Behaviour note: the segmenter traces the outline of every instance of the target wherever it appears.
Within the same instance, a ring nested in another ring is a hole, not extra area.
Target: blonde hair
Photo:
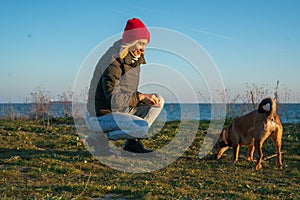
[[[124,59],[127,55],[129,52],[129,48],[135,45],[138,41],[138,40],[130,42],[122,44],[121,45],[120,51],[119,53],[119,57],[122,59]]]
[[[127,55],[129,52],[130,48],[135,46],[139,41],[144,43],[146,47],[147,43],[148,45],[149,40],[147,39],[138,39],[140,40],[136,40],[131,42],[121,44],[120,52],[119,53],[119,57],[122,59],[124,59]],[[144,55],[144,52],[142,52],[142,55]]]

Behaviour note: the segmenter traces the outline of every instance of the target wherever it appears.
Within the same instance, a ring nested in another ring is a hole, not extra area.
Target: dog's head
[[[228,140],[228,134],[230,130],[231,132],[231,126],[227,128],[225,128],[223,129],[213,149],[213,155],[214,159],[218,159],[223,155],[220,153],[221,149],[230,147],[231,143]]]

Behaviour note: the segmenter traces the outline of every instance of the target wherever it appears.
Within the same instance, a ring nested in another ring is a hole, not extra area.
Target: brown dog
[[[238,160],[239,149],[241,145],[245,145],[249,146],[248,153],[248,160],[253,160],[253,154],[255,149],[258,150],[258,155],[259,157],[256,164],[256,171],[262,168],[261,164],[263,155],[262,148],[264,142],[270,135],[276,148],[277,154],[277,164],[282,167],[281,153],[282,125],[278,116],[276,113],[276,104],[274,98],[268,97],[270,98],[263,99],[259,105],[258,109],[238,118],[234,119],[232,124],[221,132],[220,136],[214,148],[214,158],[217,159],[221,158],[222,154],[230,147],[233,147],[233,162],[237,162]],[[268,110],[264,107],[268,104],[270,104],[270,110]]]

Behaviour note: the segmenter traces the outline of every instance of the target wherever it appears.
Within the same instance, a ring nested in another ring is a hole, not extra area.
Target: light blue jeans
[[[88,125],[91,130],[95,132],[101,132],[107,134],[108,139],[112,140],[125,139],[146,138],[149,129],[152,124],[158,116],[162,110],[164,105],[164,100],[161,95],[155,94],[159,100],[161,107],[156,107],[144,104],[140,104],[136,107],[130,107],[123,113],[119,112],[115,112],[98,117],[87,116]]]

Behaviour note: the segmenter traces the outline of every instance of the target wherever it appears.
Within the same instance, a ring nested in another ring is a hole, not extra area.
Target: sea
[[[4,118],[8,117],[13,118],[18,118],[34,116],[38,114],[46,114],[53,117],[72,117],[72,105],[69,101],[68,103],[62,102],[56,102],[42,105],[31,103],[0,103],[0,118]],[[166,103],[161,113],[156,120],[167,121],[190,120],[210,120],[215,119],[215,110],[218,114],[218,109],[220,109],[220,106],[216,106],[213,104],[199,103],[201,104],[189,103],[185,103],[181,104],[177,103]],[[300,123],[300,104],[296,103],[288,103],[284,104],[277,104],[277,113],[281,119],[282,123]],[[240,116],[244,114],[253,110],[254,106],[250,104],[227,104],[224,109],[221,113],[227,117],[231,117]]]

